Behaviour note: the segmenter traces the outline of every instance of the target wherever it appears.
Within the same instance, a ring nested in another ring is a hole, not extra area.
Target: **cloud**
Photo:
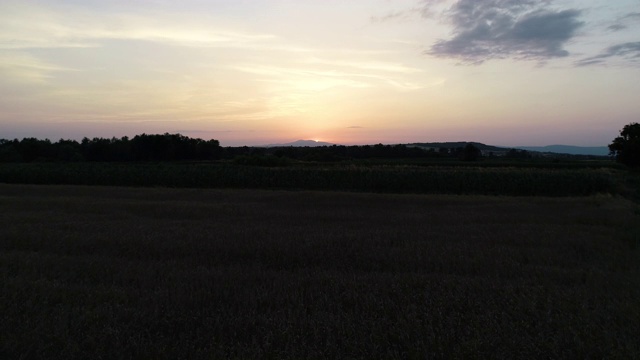
[[[612,31],[618,31],[623,30],[627,28],[627,26],[622,24],[617,23],[612,25],[611,25],[606,28]]]
[[[14,4],[0,4],[0,49],[68,48],[79,47],[100,47],[103,40],[124,40],[147,41],[189,47],[259,47],[266,43],[270,45],[277,37],[270,34],[244,32],[228,28],[212,26],[203,18],[188,18],[181,14],[157,13],[152,16],[146,15],[115,13],[102,13],[79,7],[47,7],[16,3]]]
[[[575,36],[577,31],[584,23],[578,20],[582,12],[576,9],[558,10],[549,10],[543,6],[551,1],[515,0],[458,0],[445,14],[453,28],[452,38],[438,40],[425,53],[437,57],[458,59],[465,64],[480,64],[488,60],[509,58],[519,60],[534,60],[541,61],[568,56],[569,52],[563,46]]]
[[[407,74],[424,72],[422,69],[410,67],[397,63],[365,61],[361,62],[353,61],[343,61],[331,59],[330,60],[318,58],[312,58],[307,62],[314,64],[319,64],[339,67],[352,68],[365,71],[370,70],[397,73],[403,73]]]
[[[410,17],[414,11],[414,9],[410,9],[412,10],[403,11],[399,11],[391,12],[381,16],[373,16],[370,18],[372,22],[377,23],[378,23],[397,20],[402,20],[406,19]]]
[[[445,3],[448,0],[421,0],[421,5],[402,10],[391,11],[381,16],[371,16],[370,20],[374,23],[380,23],[394,21],[404,21],[415,17],[434,18],[440,9],[440,5]]]
[[[444,3],[448,0],[422,0],[422,6],[420,10],[422,17],[426,18],[430,18],[435,17],[435,16],[438,12],[438,6]]]
[[[599,54],[595,56],[585,58],[576,62],[576,66],[583,66],[604,64],[609,59],[615,57],[623,58],[632,63],[640,65],[640,42],[628,42],[611,46],[607,48]]]
[[[624,30],[628,28],[630,23],[636,22],[640,22],[640,12],[632,12],[618,18],[615,23],[607,27],[608,30],[614,31],[619,31]]]
[[[241,64],[231,67],[235,70],[265,77],[261,80],[288,86],[293,89],[304,91],[324,91],[335,87],[366,88],[376,87],[381,83],[387,84],[399,91],[414,91],[430,86],[438,86],[445,82],[441,79],[435,79],[432,84],[417,83],[411,80],[405,80],[406,76],[397,76],[392,72],[396,72],[402,75],[418,71],[419,70],[398,65],[381,63],[365,63],[316,60],[311,60],[311,64],[332,65],[331,68],[288,66],[273,66],[254,64]],[[345,67],[354,67],[353,71],[338,68]]]
[[[74,69],[57,66],[46,62],[28,54],[9,51],[0,51],[0,78],[6,80],[11,80],[22,83],[37,83],[44,84],[50,79],[54,77],[57,72],[78,71]]]
[[[632,12],[622,17],[622,19],[626,20],[629,19],[637,21],[640,21],[640,12]]]

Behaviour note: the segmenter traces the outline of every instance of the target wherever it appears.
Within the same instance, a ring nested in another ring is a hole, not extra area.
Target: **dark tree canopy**
[[[197,138],[191,138],[178,134],[165,134],[152,135],[142,134],[130,139],[126,136],[121,138],[84,138],[81,142],[61,139],[57,142],[53,143],[48,139],[25,138],[21,140],[8,140],[0,139],[0,162],[79,161],[110,161],[117,162],[140,161],[156,161],[209,160],[218,159],[222,151],[218,140],[205,140]]]
[[[632,123],[625,126],[620,132],[620,136],[616,137],[610,145],[608,145],[611,155],[615,156],[616,160],[628,166],[635,167],[640,166],[640,123]]]
[[[475,146],[473,144],[469,143],[463,149],[461,153],[461,159],[465,161],[477,161],[482,155],[481,150]]]

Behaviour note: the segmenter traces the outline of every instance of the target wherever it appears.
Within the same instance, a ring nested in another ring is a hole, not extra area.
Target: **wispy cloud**
[[[0,78],[16,81],[22,83],[45,83],[59,72],[77,71],[73,69],[54,65],[30,55],[18,52],[10,51],[0,51]]]
[[[612,25],[607,27],[608,30],[615,31],[619,31],[624,30],[628,28],[634,24],[640,24],[640,12],[632,12],[619,17]]]
[[[79,47],[99,47],[102,40],[135,40],[168,43],[175,45],[197,47],[213,47],[217,46],[234,47],[245,47],[274,40],[275,36],[269,34],[245,32],[223,27],[216,27],[201,21],[188,21],[173,14],[158,14],[152,17],[134,14],[100,13],[79,8],[66,9],[67,11],[39,6],[13,3],[0,5],[0,49],[64,48]]]
[[[585,58],[576,62],[576,66],[601,65],[611,58],[621,58],[632,64],[640,65],[640,42],[628,42],[626,43],[617,44],[609,47],[599,54],[595,56]]]
[[[447,0],[422,0],[421,3],[420,13],[422,17],[427,18],[432,18],[436,16],[438,12],[439,8],[439,4],[440,5],[447,2]]]
[[[405,9],[389,11],[383,15],[371,16],[370,19],[372,23],[379,23],[401,21],[405,21],[419,17],[426,18],[431,18],[435,17],[440,9],[440,5],[444,4],[448,0],[421,0],[420,5]]]
[[[551,1],[525,0],[459,0],[444,14],[453,28],[452,38],[437,40],[426,53],[433,56],[460,60],[463,64],[480,64],[488,60],[509,58],[519,60],[533,60],[542,62],[554,58],[566,57],[570,54],[564,47],[576,34],[578,29],[584,25],[579,19],[581,11],[576,9],[552,10],[545,7]]]
[[[248,73],[265,76],[270,81],[288,85],[299,90],[312,91],[321,91],[338,86],[355,87],[368,87],[367,83],[350,79],[348,74],[341,73],[333,71],[327,71],[311,69],[280,67],[281,66],[251,65],[240,65],[233,67],[236,70]]]
[[[418,15],[423,14],[423,9],[415,7],[406,10],[402,10],[392,11],[380,16],[373,16],[369,19],[374,23],[381,23],[393,21],[405,21],[414,18]]]
[[[287,85],[293,88],[304,91],[322,91],[337,87],[366,88],[378,86],[381,82],[403,91],[422,89],[425,85],[381,73],[377,68],[381,66],[389,71],[407,72],[410,68],[388,66],[388,68],[381,64],[373,65],[369,69],[363,68],[357,63],[324,62],[320,60],[319,64],[325,64],[334,65],[339,64],[344,65],[349,64],[357,68],[361,71],[347,71],[335,68],[321,69],[312,67],[296,66],[287,67],[251,64],[235,65],[233,69],[244,72],[265,76],[265,80]],[[431,86],[440,84],[440,80],[436,80]],[[418,71],[415,69],[410,72]]]
[[[373,16],[371,17],[371,21],[375,23],[384,22],[395,20],[405,19],[409,17],[411,15],[411,11],[395,11],[379,16]]]
[[[364,70],[371,70],[395,73],[402,73],[407,74],[424,72],[422,71],[424,70],[407,66],[402,64],[387,62],[359,61],[361,62],[353,61],[348,61],[330,60],[318,58],[312,58],[307,61],[312,64],[320,64]]]

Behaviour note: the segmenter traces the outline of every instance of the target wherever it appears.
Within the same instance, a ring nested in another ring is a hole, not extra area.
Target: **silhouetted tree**
[[[481,150],[472,144],[470,143],[464,147],[460,153],[460,158],[464,161],[475,161],[479,160],[482,154],[481,155]]]
[[[73,140],[66,140],[60,139],[58,142],[53,144],[55,151],[56,160],[61,161],[80,161],[85,160],[81,153],[80,145],[77,141]]]
[[[97,138],[89,139],[86,137],[81,140],[80,147],[82,154],[86,160],[91,161],[96,161],[100,162],[109,161],[113,161],[115,160],[112,154],[112,150],[113,148],[112,144],[114,140],[113,139]]]
[[[143,134],[135,137],[131,140],[125,136],[121,138],[83,138],[81,142],[61,139],[54,143],[47,139],[25,138],[20,141],[0,139],[0,162],[68,161],[94,161],[103,162],[154,161],[211,160],[220,158],[222,150],[217,140],[194,139],[177,134],[149,135]]]
[[[34,138],[24,138],[18,145],[18,151],[21,155],[22,161],[28,162],[37,161],[47,161],[52,160],[54,156],[52,151],[52,145],[49,139],[41,140]]]
[[[19,146],[19,141],[16,139],[12,141],[10,140],[0,139],[0,162],[18,162],[23,161],[22,157],[18,150]]]
[[[636,167],[640,166],[640,123],[632,123],[625,126],[620,132],[620,136],[616,137],[610,145],[608,145],[611,155],[615,156],[617,161],[631,167]]]
[[[218,140],[212,140],[194,139],[178,134],[170,134],[166,133],[162,135],[150,135],[144,134],[135,136],[131,141],[131,152],[134,160],[147,161],[165,161],[188,160],[210,160],[219,158],[221,151]]]

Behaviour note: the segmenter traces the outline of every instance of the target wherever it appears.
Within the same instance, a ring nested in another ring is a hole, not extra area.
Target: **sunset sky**
[[[341,144],[403,143],[441,141],[476,141],[494,145],[515,146],[562,144],[589,146],[607,146],[625,124],[640,121],[640,0],[457,0],[180,0],[77,0],[0,0],[0,138],[68,138],[117,137],[170,132],[206,139],[218,139],[223,146],[256,145],[312,139]]]

